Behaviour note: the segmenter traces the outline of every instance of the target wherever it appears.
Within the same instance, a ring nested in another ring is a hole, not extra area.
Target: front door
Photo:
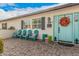
[[[57,41],[61,41],[69,43],[74,43],[73,36],[73,15],[71,14],[67,14],[63,15],[55,16],[55,20],[56,18],[55,23],[55,30],[54,28],[55,32],[55,37],[56,35],[58,39],[57,40]],[[57,33],[59,34],[56,34]]]
[[[59,39],[57,40],[62,41],[70,43],[73,43],[74,42],[73,37],[73,15],[71,14],[65,14],[67,15],[62,15],[58,16],[59,21],[58,22],[59,26],[58,27],[58,37]]]

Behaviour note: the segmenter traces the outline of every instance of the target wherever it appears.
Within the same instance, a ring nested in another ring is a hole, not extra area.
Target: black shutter
[[[41,29],[44,30],[45,30],[45,17],[42,17],[41,20]]]
[[[22,21],[21,19],[21,29],[23,29],[24,23],[23,19]]]
[[[5,26],[7,30],[7,23],[5,23]]]

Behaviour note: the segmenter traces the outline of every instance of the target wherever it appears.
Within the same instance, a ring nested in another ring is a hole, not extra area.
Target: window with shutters
[[[7,27],[7,23],[2,23],[2,29],[5,29],[6,31]]]
[[[39,18],[35,18],[37,19],[32,19],[32,27],[33,29],[37,28],[40,29],[41,27],[41,19]]]
[[[32,19],[32,28],[35,29],[35,28],[45,30],[45,17],[41,17],[41,18]]]

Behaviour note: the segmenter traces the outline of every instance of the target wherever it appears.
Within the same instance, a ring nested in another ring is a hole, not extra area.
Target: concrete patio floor
[[[4,40],[4,53],[0,55],[3,56],[79,56],[79,45],[71,47],[60,45],[56,43],[48,44],[47,44],[43,42],[38,42],[40,43],[36,42],[35,42],[28,40],[14,39],[8,39]]]

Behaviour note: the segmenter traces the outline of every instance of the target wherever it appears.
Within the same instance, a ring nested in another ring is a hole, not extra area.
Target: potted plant
[[[48,42],[51,43],[52,41],[52,36],[48,36]]]

